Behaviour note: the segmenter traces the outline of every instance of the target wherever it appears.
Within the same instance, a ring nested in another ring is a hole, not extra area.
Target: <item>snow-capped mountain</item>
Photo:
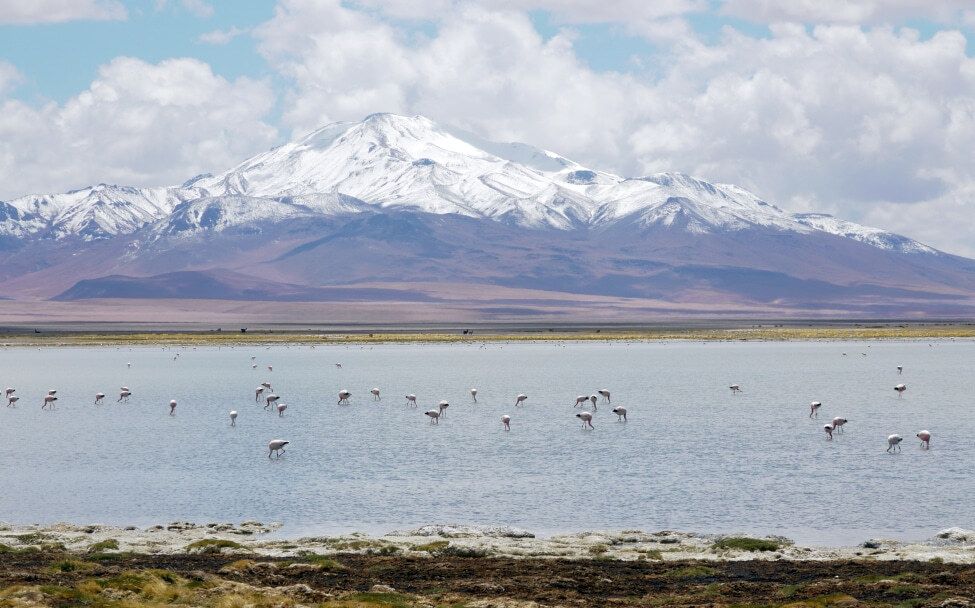
[[[760,227],[796,232],[820,231],[857,240],[885,249],[934,252],[931,248],[897,235],[820,215],[790,214],[737,186],[711,183],[679,173],[664,173],[631,179],[587,168],[554,153],[522,144],[498,144],[440,126],[425,118],[376,113],[357,123],[333,123],[302,138],[258,155],[219,175],[199,175],[176,187],[140,188],[101,184],[63,194],[27,196],[4,203],[0,235],[103,238],[135,231],[177,213],[185,217],[206,208],[220,215],[222,221],[199,227],[218,230],[251,221],[309,214],[333,215],[378,208],[485,218],[532,228],[574,229],[585,226],[600,227],[637,214],[644,225],[681,223],[687,231],[699,233]]]
[[[67,274],[73,281],[112,274],[157,275],[178,271],[219,270],[312,287],[339,283],[464,281],[686,301],[702,293],[734,293],[740,299],[790,302],[803,293],[859,296],[866,292],[893,295],[895,277],[912,279],[921,300],[955,301],[975,291],[975,268],[971,261],[944,254],[906,237],[819,214],[792,214],[735,185],[712,183],[676,172],[629,178],[583,166],[555,153],[523,144],[501,144],[421,118],[376,113],[359,122],[336,123],[254,157],[222,173],[197,175],[179,186],[146,188],[100,185],[61,194],[27,196],[0,203],[0,255],[6,263],[0,281],[16,293],[46,293],[35,284],[47,280],[61,292],[65,281],[43,278]],[[784,279],[806,281],[801,289]],[[897,292],[897,298],[912,299],[915,294]],[[86,276],[77,276],[81,258]]]

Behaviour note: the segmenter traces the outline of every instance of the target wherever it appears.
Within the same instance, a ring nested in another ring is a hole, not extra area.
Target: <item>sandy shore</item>
[[[441,555],[446,556],[677,561],[688,560],[725,561],[754,559],[808,561],[855,559],[886,560],[915,560],[965,564],[975,564],[975,531],[950,527],[927,541],[907,543],[889,539],[872,539],[853,547],[800,546],[786,538],[774,536],[760,538],[667,531],[591,531],[538,538],[528,530],[499,526],[432,525],[375,536],[358,533],[284,539],[275,534],[280,524],[255,522],[194,524],[185,521],[143,528],[64,524],[44,526],[0,526],[0,545],[15,549],[56,547],[79,555],[96,551],[161,555],[205,551],[279,558],[295,557],[309,554],[324,555],[349,554],[419,556]]]

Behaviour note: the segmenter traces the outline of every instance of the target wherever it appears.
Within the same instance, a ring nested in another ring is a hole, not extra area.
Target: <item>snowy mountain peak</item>
[[[816,214],[792,215],[738,186],[712,183],[681,173],[659,173],[634,179],[586,167],[553,152],[522,143],[498,143],[459,129],[440,126],[426,117],[376,113],[358,122],[336,122],[251,158],[220,174],[200,174],[173,188],[142,188],[102,184],[62,194],[26,196],[0,205],[0,236],[94,239],[132,233],[157,225],[172,234],[196,229],[218,231],[235,226],[272,221],[283,217],[324,216],[396,209],[479,218],[536,229],[602,229],[619,222],[691,232],[697,234],[749,230],[807,233],[816,231],[859,241],[883,249],[926,254],[935,251],[905,237]]]

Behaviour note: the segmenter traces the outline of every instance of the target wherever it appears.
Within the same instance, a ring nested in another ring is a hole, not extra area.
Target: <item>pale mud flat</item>
[[[344,554],[528,558],[593,559],[673,561],[690,560],[735,561],[748,560],[824,561],[849,559],[935,561],[962,564],[975,563],[975,531],[949,527],[923,542],[905,542],[889,539],[871,539],[858,546],[842,547],[801,546],[782,536],[767,536],[762,539],[778,546],[771,550],[747,550],[720,547],[721,541],[748,537],[670,531],[648,532],[634,530],[616,531],[592,531],[537,538],[530,531],[504,526],[432,525],[375,536],[360,533],[294,538],[276,538],[274,534],[282,525],[256,522],[194,524],[184,521],[144,528],[65,524],[17,526],[0,524],[0,549],[59,548],[76,553],[126,553],[169,555],[201,551],[283,558],[316,555]]]

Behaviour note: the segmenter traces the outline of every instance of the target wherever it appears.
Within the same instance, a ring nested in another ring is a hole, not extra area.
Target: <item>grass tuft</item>
[[[221,552],[225,549],[244,549],[243,545],[234,541],[225,539],[203,539],[191,543],[184,548],[188,552],[215,553]]]
[[[746,537],[727,537],[719,540],[712,545],[712,549],[719,550],[733,550],[753,552],[775,551],[780,549],[785,545],[780,541],[769,539],[761,539]]]
[[[434,541],[432,542],[413,546],[412,549],[419,552],[426,552],[435,555],[449,546],[449,541]]]
[[[119,549],[119,542],[115,539],[108,539],[92,544],[87,551],[89,554],[98,553],[102,553],[106,551]]]

